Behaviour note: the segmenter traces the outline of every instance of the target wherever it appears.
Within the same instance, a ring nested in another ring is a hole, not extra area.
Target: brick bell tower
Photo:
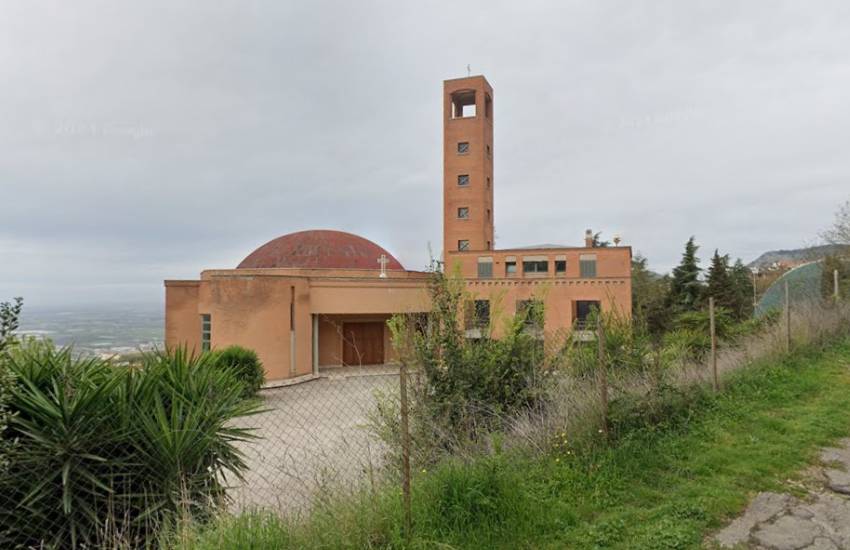
[[[444,180],[443,184],[444,222],[443,256],[448,265],[451,253],[492,250],[494,246],[493,179],[493,91],[486,79],[481,75],[444,81]]]

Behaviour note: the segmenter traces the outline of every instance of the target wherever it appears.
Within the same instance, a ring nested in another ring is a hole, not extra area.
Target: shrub
[[[241,398],[242,386],[230,373],[214,367],[210,355],[192,356],[183,350],[146,356],[140,368],[121,367],[99,359],[76,357],[70,349],[56,349],[50,343],[29,341],[9,352],[7,362],[16,379],[11,393],[10,408],[14,414],[4,438],[18,438],[7,475],[0,482],[0,533],[5,533],[1,546],[101,547],[118,538],[124,546],[143,545],[156,529],[183,516],[205,517],[226,502],[225,483],[228,476],[239,476],[246,466],[236,444],[251,439],[249,431],[233,426],[233,419],[253,412],[255,406]]]
[[[222,368],[230,370],[233,374],[244,386],[243,396],[248,397],[255,397],[265,382],[265,373],[264,368],[257,355],[253,350],[234,345],[214,353],[216,364]]]
[[[4,437],[11,415],[9,405],[14,379],[5,359],[6,355],[4,350],[16,341],[14,331],[18,328],[20,315],[22,307],[22,298],[16,298],[13,303],[7,302],[0,303],[0,479],[7,475],[7,471],[15,441],[10,437]],[[2,537],[2,531],[0,531],[0,537]]]
[[[426,453],[450,449],[458,443],[474,439],[478,433],[498,428],[500,421],[519,411],[534,407],[542,397],[541,387],[547,371],[542,343],[528,327],[527,317],[518,315],[510,320],[503,335],[498,339],[491,338],[486,327],[481,338],[466,338],[462,321],[463,305],[469,301],[461,281],[434,270],[429,283],[432,308],[427,324],[414,316],[395,316],[389,323],[395,348],[400,351],[403,361],[417,370],[419,375],[411,388],[411,428],[414,438]],[[397,442],[397,409],[391,401],[383,400],[373,416],[373,430],[394,447]],[[529,317],[538,315],[533,309],[527,313]]]

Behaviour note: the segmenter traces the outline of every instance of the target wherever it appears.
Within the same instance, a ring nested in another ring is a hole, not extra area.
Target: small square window
[[[469,219],[469,208],[467,207],[461,207],[457,209],[457,217],[460,219]]]
[[[469,142],[459,142],[457,145],[457,153],[460,154],[467,154],[469,151]]]
[[[469,175],[465,174],[463,175],[458,175],[458,186],[465,186],[469,185]]]
[[[469,240],[459,240],[458,243],[458,251],[465,251],[469,250],[469,246],[470,246]]]
[[[555,273],[558,274],[562,274],[566,273],[566,260],[556,260],[555,263]]]

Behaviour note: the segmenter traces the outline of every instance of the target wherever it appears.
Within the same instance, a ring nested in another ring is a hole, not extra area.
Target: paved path
[[[715,536],[715,542],[722,548],[746,548],[762,550],[796,550],[800,549],[825,550],[850,549],[850,438],[841,441],[838,447],[824,449],[821,454],[822,466],[812,469],[813,477],[817,482],[804,498],[796,498],[787,494],[761,493],[751,502],[744,514]]]

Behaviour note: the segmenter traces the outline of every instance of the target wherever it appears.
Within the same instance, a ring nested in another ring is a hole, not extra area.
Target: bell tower
[[[485,251],[494,249],[493,175],[493,91],[486,79],[481,75],[444,81],[444,176],[443,189],[444,219],[443,230],[444,234],[443,255],[447,264],[451,253],[470,251]]]

